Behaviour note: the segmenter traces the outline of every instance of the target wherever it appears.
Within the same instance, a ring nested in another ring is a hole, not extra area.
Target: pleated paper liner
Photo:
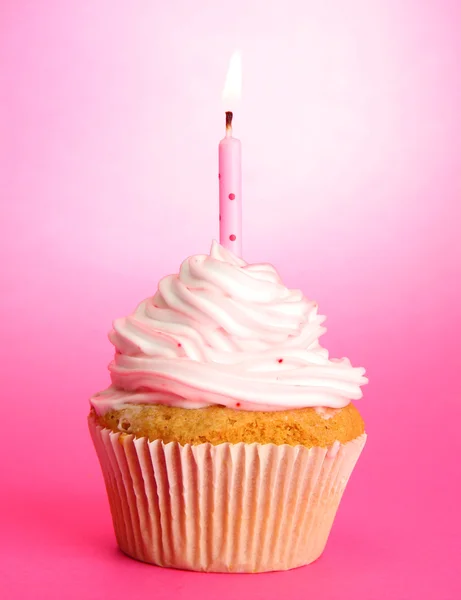
[[[211,572],[260,572],[289,569],[307,564],[317,559],[323,551],[344,489],[366,441],[366,434],[343,445],[336,443],[331,449],[269,444],[223,444],[216,446],[207,443],[194,446],[146,440],[100,428],[90,419],[90,429],[104,475],[117,541],[122,551],[136,559],[164,567]]]

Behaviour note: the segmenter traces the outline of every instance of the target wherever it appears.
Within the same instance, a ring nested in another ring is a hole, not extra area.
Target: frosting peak
[[[99,412],[131,403],[160,403],[191,408],[197,408],[215,404],[246,410],[280,410],[309,407],[339,408],[362,396],[360,386],[367,382],[362,368],[353,368],[348,359],[329,359],[327,351],[321,347],[318,340],[325,330],[322,326],[324,317],[317,314],[317,304],[306,299],[301,291],[286,289],[274,267],[268,264],[248,264],[214,241],[209,255],[194,255],[182,263],[179,273],[162,279],[154,296],[143,301],[131,316],[115,320],[109,338],[117,351],[110,367],[112,387],[92,398],[92,404]]]

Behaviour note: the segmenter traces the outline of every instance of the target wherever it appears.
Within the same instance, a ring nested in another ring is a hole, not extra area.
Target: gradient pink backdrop
[[[309,0],[208,2],[128,0],[3,0],[0,5],[1,360],[0,596],[10,599],[201,598],[272,600],[287,592],[289,599],[458,599],[461,595],[458,567],[461,535],[460,502],[461,334],[461,4],[455,0]],[[87,397],[107,384],[111,348],[106,337],[112,319],[131,310],[139,300],[153,293],[160,276],[175,271],[186,254],[206,252],[218,230],[217,145],[224,129],[220,94],[229,57],[238,46],[244,58],[243,102],[234,122],[244,150],[244,255],[250,261],[273,261],[288,284],[303,288],[328,317],[326,342],[334,355],[348,354],[354,363],[366,366],[371,380],[360,406],[368,424],[369,442],[347,491],[324,556],[312,566],[292,572],[257,576],[222,576],[166,571],[131,561],[116,550],[102,478],[86,427]]]

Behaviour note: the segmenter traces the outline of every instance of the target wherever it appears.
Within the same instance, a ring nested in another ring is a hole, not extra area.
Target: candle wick
[[[233,113],[230,111],[226,111],[226,137],[231,137],[232,135],[232,127]]]

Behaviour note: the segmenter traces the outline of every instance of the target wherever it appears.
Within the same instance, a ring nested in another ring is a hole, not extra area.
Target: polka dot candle
[[[220,243],[235,254],[241,257],[242,243],[242,219],[241,215],[242,201],[241,160],[241,142],[232,136],[232,112],[226,112],[226,135],[219,145],[219,194],[220,216]]]

